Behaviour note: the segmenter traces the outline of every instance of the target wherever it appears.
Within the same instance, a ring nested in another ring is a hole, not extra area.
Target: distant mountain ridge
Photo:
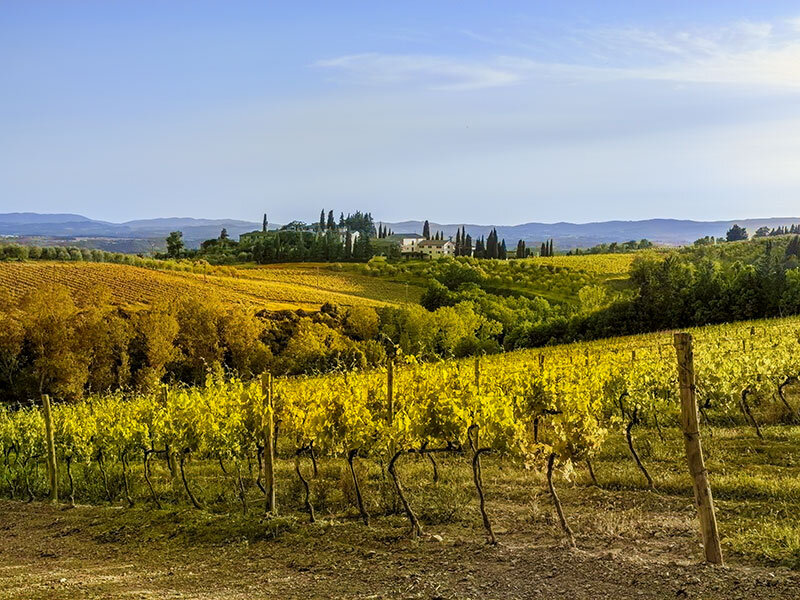
[[[10,213],[0,214],[0,222],[5,223],[9,223],[30,224],[37,223],[41,224],[46,223],[50,224],[72,222],[89,222],[93,220],[78,214],[44,214],[29,212]]]
[[[487,235],[495,227],[500,238],[513,245],[521,239],[527,242],[540,242],[553,238],[556,246],[565,249],[588,247],[603,243],[620,242],[645,238],[657,244],[673,246],[689,244],[705,236],[723,237],[734,223],[745,227],[751,235],[760,227],[767,225],[770,229],[800,223],[800,217],[776,217],[772,218],[746,219],[720,221],[701,221],[670,219],[654,219],[634,221],[610,221],[579,224],[563,222],[549,224],[532,222],[513,226],[464,224],[465,230],[474,238]],[[405,221],[394,223],[384,223],[397,233],[418,233],[422,231],[424,221]],[[443,231],[446,237],[455,236],[460,224],[442,224],[430,222],[431,232]]]
[[[585,223],[528,223],[516,225],[491,225],[465,224],[466,230],[474,238],[487,235],[495,226],[499,235],[510,247],[521,239],[529,243],[538,243],[553,237],[557,248],[566,249],[592,246],[602,243],[621,242],[646,238],[661,245],[683,245],[705,236],[722,237],[734,223],[746,227],[750,235],[761,226],[772,228],[800,223],[800,217],[775,217],[770,218],[706,221],[667,219],[654,219],[634,221],[619,220]],[[188,245],[197,246],[200,241],[218,236],[222,228],[226,228],[229,235],[235,239],[242,233],[260,229],[262,223],[231,219],[202,219],[186,217],[143,219],[117,223],[96,220],[76,214],[0,213],[0,236],[23,236],[140,239],[162,239],[173,230],[181,230]],[[409,220],[400,222],[381,222],[397,233],[422,233],[423,221]],[[431,231],[443,231],[446,236],[455,236],[462,223],[443,224],[431,222]]]
[[[261,223],[229,219],[199,219],[187,217],[160,218],[136,220],[120,223],[114,223],[90,219],[81,215],[65,214],[7,213],[0,215],[0,235],[15,236],[70,237],[96,237],[134,239],[147,239],[164,238],[172,231],[179,230],[183,232],[184,238],[189,245],[195,245],[204,240],[218,236],[222,228],[226,228],[229,234],[234,238],[241,234],[261,227]]]

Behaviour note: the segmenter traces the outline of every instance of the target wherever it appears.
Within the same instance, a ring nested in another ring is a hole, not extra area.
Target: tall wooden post
[[[53,504],[58,502],[58,494],[57,467],[54,440],[54,430],[52,417],[51,405],[49,395],[42,395],[43,410],[43,414],[45,422],[45,426],[47,453],[47,466],[50,489],[50,500]]]
[[[266,493],[266,512],[269,514],[277,514],[274,468],[274,409],[272,375],[269,373],[264,373],[261,380],[262,390],[265,406],[263,423],[264,439],[264,474]]]
[[[172,479],[172,485],[174,486],[177,469],[177,460],[175,454],[175,450],[167,443],[165,446],[166,460]],[[162,403],[162,408],[167,408],[169,397],[169,389],[167,385],[163,385],[161,389],[162,395],[161,401]]]
[[[474,369],[474,377],[476,390],[480,391],[480,356],[476,356],[475,360]]]
[[[684,435],[685,448],[689,469],[693,482],[695,500],[700,522],[706,561],[713,564],[723,565],[723,559],[712,494],[704,462],[700,437],[693,359],[693,351],[692,336],[687,333],[675,333],[674,342],[677,354],[681,404],[681,424]]]
[[[393,360],[390,356],[388,363],[387,372],[387,397],[388,419],[389,424],[393,423],[394,411],[394,402],[393,389],[394,369]]]

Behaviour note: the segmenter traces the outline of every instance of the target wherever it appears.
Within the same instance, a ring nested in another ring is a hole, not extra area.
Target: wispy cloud
[[[315,66],[335,71],[339,77],[362,84],[375,85],[412,85],[441,90],[461,91],[500,87],[552,78],[580,81],[628,79],[755,86],[800,87],[800,18],[771,23],[743,21],[712,29],[692,30],[687,29],[664,32],[633,28],[580,30],[572,32],[563,39],[564,58],[559,62],[536,53],[543,46],[539,38],[485,35],[471,31],[462,32],[466,37],[483,45],[500,46],[510,50],[506,55],[491,54],[481,59],[465,59],[458,56],[366,53],[321,60]]]
[[[412,83],[421,84],[432,89],[449,90],[470,90],[509,85],[519,82],[522,78],[520,72],[487,62],[471,62],[443,56],[415,55],[396,55],[372,53],[365,53],[318,61],[314,66],[337,70],[356,82],[368,84],[397,84]]]

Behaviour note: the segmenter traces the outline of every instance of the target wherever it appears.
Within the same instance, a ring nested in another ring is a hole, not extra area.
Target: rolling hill
[[[358,305],[380,306],[418,301],[422,288],[351,273],[338,273],[319,268],[312,264],[270,266],[246,268],[208,268],[207,272],[160,270],[120,264],[80,262],[30,261],[26,262],[0,262],[0,291],[5,291],[14,299],[20,299],[27,290],[49,284],[66,285],[77,301],[88,290],[97,285],[109,287],[114,302],[126,306],[145,305],[157,300],[188,294],[204,297],[214,295],[226,302],[246,304],[260,309],[273,310],[298,309],[317,310],[325,301],[345,306]]]

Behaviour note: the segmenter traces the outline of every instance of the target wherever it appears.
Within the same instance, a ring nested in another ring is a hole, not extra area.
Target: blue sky
[[[76,212],[113,221],[162,216],[230,217],[256,220],[266,210],[272,221],[315,220],[321,208],[371,210],[377,219],[509,224],[533,221],[586,221],[662,217],[710,219],[800,215],[800,5],[786,2],[315,2],[33,2],[0,2],[0,211]]]

